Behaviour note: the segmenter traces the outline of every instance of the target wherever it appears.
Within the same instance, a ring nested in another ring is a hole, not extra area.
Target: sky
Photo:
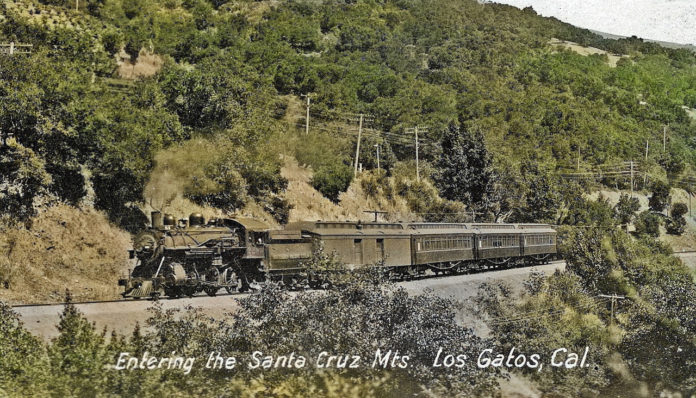
[[[696,45],[696,0],[492,0],[499,3],[512,5],[521,8],[532,6],[537,13],[547,17],[552,16],[577,26],[612,34],[624,36],[630,36],[635,35],[641,38],[675,43]]]

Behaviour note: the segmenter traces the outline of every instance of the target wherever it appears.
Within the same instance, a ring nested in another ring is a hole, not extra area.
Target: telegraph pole
[[[419,162],[419,142],[418,133],[427,131],[427,126],[416,126],[413,128],[407,129],[406,132],[414,131],[415,135],[415,150],[416,166],[416,170],[417,180],[420,181]]]
[[[310,108],[310,95],[309,93],[300,95],[306,97],[307,102],[306,103],[306,115],[305,132],[307,136],[309,132],[309,128],[310,112],[309,114]]]
[[[666,138],[667,126],[663,126],[663,152],[666,152]]]
[[[373,213],[374,215],[374,222],[377,222],[378,220],[378,214],[387,214],[387,212],[385,211],[372,210],[368,210],[366,211],[362,211],[365,213]]]
[[[0,53],[8,54],[8,55],[12,56],[15,54],[30,54],[33,46],[32,44],[26,44],[11,42],[9,43],[4,43],[0,44]]]
[[[357,176],[358,169],[359,155],[360,146],[362,129],[363,119],[364,114],[363,116],[362,112],[359,116],[359,126],[357,143],[356,147],[356,151],[354,167],[354,177]]]
[[[630,179],[631,189],[631,197],[635,196],[634,195],[634,163],[632,159],[630,162],[630,175],[631,181]]]
[[[381,171],[380,166],[380,157],[379,144],[375,144],[374,146],[376,147],[377,155],[377,162],[378,174]]]
[[[611,313],[610,324],[613,325],[615,304],[617,300],[621,300],[625,299],[625,296],[619,296],[615,294],[609,295],[599,294],[598,297],[609,298],[611,299]]]
[[[418,128],[416,125],[415,130],[415,145],[416,161],[416,165],[417,181],[420,181],[419,166],[419,149],[418,132]]]
[[[647,165],[649,149],[649,140],[646,140],[646,145],[645,158],[646,166],[643,170],[644,176],[644,181],[643,188],[645,188],[647,184]]]

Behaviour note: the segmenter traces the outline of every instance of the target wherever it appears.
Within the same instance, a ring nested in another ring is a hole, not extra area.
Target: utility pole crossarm
[[[617,300],[622,300],[626,298],[625,296],[621,296],[614,294],[611,295],[599,294],[598,297],[607,298],[611,299],[611,316],[610,321],[613,326],[614,317],[614,313],[615,305]]]
[[[367,213],[375,214],[374,215],[374,222],[377,222],[378,220],[378,214],[387,214],[387,212],[386,211],[372,210],[367,210],[362,212]]]
[[[30,54],[33,47],[33,44],[28,44],[11,42],[9,43],[0,43],[0,53],[9,55],[11,56],[15,54]]]

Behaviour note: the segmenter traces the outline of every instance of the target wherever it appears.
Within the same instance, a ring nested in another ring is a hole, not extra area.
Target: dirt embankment
[[[76,301],[117,298],[119,289],[116,282],[118,278],[126,273],[129,265],[127,250],[132,246],[129,234],[110,224],[104,215],[93,210],[83,210],[65,205],[59,205],[44,210],[34,218],[30,229],[10,228],[0,231],[0,300],[13,303],[59,302],[64,298],[65,289],[69,289]]]
[[[389,220],[409,220],[418,218],[408,208],[405,200],[398,198],[391,200],[380,197],[372,197],[366,194],[361,186],[361,175],[354,179],[347,190],[339,195],[339,203],[333,203],[312,187],[311,182],[313,173],[311,168],[300,166],[292,156],[285,156],[281,174],[288,179],[288,186],[285,196],[293,206],[290,215],[290,221],[319,220],[335,221],[352,220],[374,221],[374,214],[365,212],[371,210],[387,211],[387,216],[380,216],[380,221]]]

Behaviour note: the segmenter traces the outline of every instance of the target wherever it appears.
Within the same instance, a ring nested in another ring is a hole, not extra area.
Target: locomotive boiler
[[[136,237],[131,255],[136,259],[136,266],[128,277],[118,282],[125,287],[124,297],[191,296],[201,291],[213,296],[222,288],[230,292],[247,290],[266,281],[274,281],[291,288],[317,287],[322,285],[321,276],[307,268],[319,248],[333,257],[348,270],[364,267],[377,267],[389,279],[404,280],[424,275],[428,270],[437,274],[454,274],[478,270],[545,263],[557,256],[556,232],[551,226],[543,224],[385,222],[346,222],[325,221],[290,223],[282,229],[270,229],[268,225],[252,219],[215,219],[207,221],[199,214],[191,214],[188,219],[175,220],[173,216],[152,212],[152,227]]]

